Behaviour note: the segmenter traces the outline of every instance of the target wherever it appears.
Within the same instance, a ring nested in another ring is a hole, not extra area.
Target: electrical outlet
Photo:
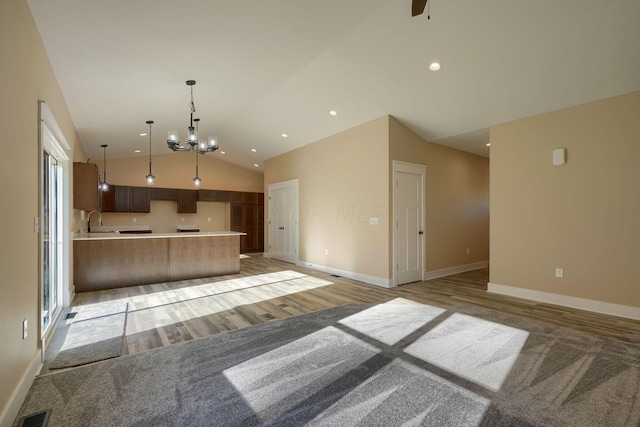
[[[208,222],[211,222],[212,221],[211,217],[208,217]]]
[[[136,223],[137,222],[137,218],[135,217],[133,217],[132,220],[133,223]]]
[[[28,323],[27,319],[24,319],[23,322],[23,339],[24,341],[27,337],[28,333]]]
[[[324,253],[326,254],[324,255],[328,255],[329,252],[328,249],[325,249]]]
[[[181,222],[185,222],[185,218],[183,217],[181,217]]]
[[[467,254],[470,254],[470,248],[467,248],[466,251]]]
[[[563,268],[556,268],[555,272],[555,276],[558,278],[563,278]]]

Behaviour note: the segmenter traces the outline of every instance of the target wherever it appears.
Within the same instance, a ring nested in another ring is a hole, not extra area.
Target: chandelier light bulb
[[[146,178],[148,184],[153,184],[155,179],[156,178],[152,175],[147,175]]]
[[[201,179],[200,178],[196,176],[193,180],[195,186],[199,186],[201,182]]]

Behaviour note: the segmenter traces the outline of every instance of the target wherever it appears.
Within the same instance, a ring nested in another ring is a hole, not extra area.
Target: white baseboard
[[[387,288],[392,287],[392,279],[388,279],[371,276],[349,271],[342,270],[317,264],[315,264],[303,261],[298,261],[296,265],[339,276],[363,282],[370,284]]]
[[[7,404],[0,415],[0,427],[11,427],[25,399],[27,394],[31,387],[36,376],[41,370],[43,365],[42,360],[41,351],[38,351],[33,357],[27,369],[22,376],[17,386],[14,390]]]
[[[485,268],[489,266],[489,260],[469,264],[452,267],[438,270],[429,271],[425,273],[425,280],[431,280],[451,275],[473,270],[481,268]]]
[[[578,309],[609,315],[631,319],[640,320],[640,307],[635,307],[615,304],[593,300],[550,293],[490,283],[488,285],[488,292],[489,292],[526,299]]]

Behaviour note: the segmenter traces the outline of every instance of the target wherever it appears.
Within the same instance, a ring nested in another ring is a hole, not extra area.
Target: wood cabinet
[[[151,200],[178,201],[178,190],[170,188],[151,188]]]
[[[210,201],[231,202],[231,196],[232,192],[230,191],[219,190],[215,190],[200,189],[198,192],[198,201]]]
[[[101,212],[115,212],[115,186],[110,185],[107,190],[100,190],[101,204]]]
[[[151,189],[146,187],[134,187],[114,185],[110,185],[107,191],[102,191],[102,212],[122,212],[145,213],[150,213]]]
[[[129,187],[129,212],[144,213],[149,213],[150,211],[151,189],[147,187]]]
[[[89,163],[85,163],[73,162],[73,208],[79,210],[90,211],[99,209],[99,182],[97,165]]]
[[[179,189],[178,192],[178,204],[177,213],[197,213],[198,190],[189,190]]]
[[[231,212],[231,231],[240,231],[248,234],[240,237],[240,251],[243,253],[264,251],[264,195],[261,193],[237,192],[232,192]]]

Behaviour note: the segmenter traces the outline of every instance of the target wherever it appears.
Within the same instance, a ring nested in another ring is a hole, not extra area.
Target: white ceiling
[[[488,127],[502,122],[640,89],[640,2],[636,0],[549,0],[527,1],[501,0],[429,0],[431,19],[426,14],[411,18],[411,0],[28,0],[87,157],[98,160],[102,158],[101,144],[109,144],[108,158],[148,155],[148,137],[138,136],[149,129],[144,121],[153,119],[153,154],[170,153],[165,141],[168,129],[178,129],[184,139],[189,117],[189,89],[184,82],[193,78],[196,116],[200,118],[200,136],[217,135],[224,154],[211,154],[247,168],[262,170],[263,160],[390,113],[425,139],[488,157]],[[441,72],[430,72],[427,68],[432,59],[442,62]],[[328,110],[337,110],[338,116],[329,116]]]

